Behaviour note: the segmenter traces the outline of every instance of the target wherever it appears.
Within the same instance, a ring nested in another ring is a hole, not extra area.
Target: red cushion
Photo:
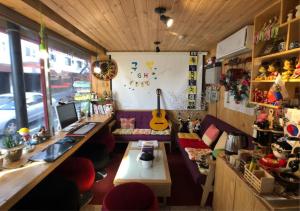
[[[80,192],[84,192],[90,190],[94,183],[95,175],[94,165],[93,165],[92,161],[86,158],[80,157],[71,157],[65,161],[58,167],[57,172],[61,175],[74,182],[75,182]]]
[[[206,149],[211,148],[205,144],[202,140],[188,139],[179,139],[179,145],[183,148],[189,147],[190,148],[195,148]]]
[[[158,204],[157,199],[154,194],[152,190],[147,186],[141,183],[133,182],[125,183],[117,186],[107,193],[104,198],[102,210],[148,210],[146,209],[154,210],[158,210]]]

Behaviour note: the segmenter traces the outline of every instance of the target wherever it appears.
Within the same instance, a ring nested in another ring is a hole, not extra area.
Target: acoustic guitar
[[[160,100],[161,90],[159,89],[156,90],[157,98],[157,109],[152,111],[152,118],[150,122],[150,128],[154,130],[159,131],[165,130],[168,126],[168,122],[165,117],[166,115],[166,111],[161,109],[160,108]]]

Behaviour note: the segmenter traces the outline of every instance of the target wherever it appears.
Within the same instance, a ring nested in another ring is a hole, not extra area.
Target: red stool
[[[113,151],[115,147],[115,139],[113,135],[111,134],[113,133],[111,133],[107,131],[107,132],[104,133],[101,138],[101,142],[100,143],[105,145],[109,154],[111,154]]]
[[[111,210],[159,210],[159,207],[157,199],[152,190],[147,186],[141,183],[133,182],[129,182],[131,183],[126,183],[116,186],[105,195],[103,202],[102,210],[108,211]]]
[[[90,190],[92,187],[94,183],[95,177],[95,173],[94,166],[91,160],[81,157],[71,157],[65,161],[58,167],[57,172],[58,173],[68,179],[74,182],[77,186],[81,194],[82,193],[83,193]]]

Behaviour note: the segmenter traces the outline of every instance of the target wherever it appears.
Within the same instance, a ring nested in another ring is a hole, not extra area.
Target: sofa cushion
[[[151,119],[152,119],[152,112],[150,111],[129,111],[117,110],[115,115],[117,122],[116,127],[119,128],[121,127],[120,122],[120,118],[135,118],[135,128],[145,129],[149,129],[150,128],[149,124]]]
[[[218,140],[216,146],[215,144],[214,150],[219,149],[225,149],[225,146],[228,135],[226,131],[224,131]]]
[[[151,129],[134,129],[132,134],[139,134],[150,135],[151,133]]]
[[[170,130],[168,129],[160,131],[151,130],[151,135],[170,135]]]
[[[121,129],[133,129],[135,124],[135,118],[120,118]]]
[[[220,132],[218,128],[216,128],[214,124],[211,124],[207,130],[205,132],[202,137],[202,139],[205,143],[205,144],[209,146],[217,140],[219,133]]]
[[[121,135],[115,134],[115,137],[118,142],[127,142],[131,141],[146,140],[158,140],[158,142],[162,142],[160,141],[166,142],[170,142],[171,140],[171,136],[169,135],[149,135],[139,134],[125,135]]]
[[[201,160],[203,155],[209,155],[212,151],[212,150],[208,148],[204,149],[198,148],[199,149],[195,148],[192,148],[186,147],[185,150],[187,153],[190,160],[197,160],[197,161]]]
[[[198,139],[196,140],[200,139],[198,135],[199,134],[193,133],[182,133],[180,132],[176,135],[178,135],[178,138],[182,139],[180,138],[189,139]]]
[[[208,149],[210,147],[208,146],[201,140],[196,141],[193,139],[179,139],[179,144],[181,148],[187,148],[185,147],[194,148]]]
[[[135,129],[125,129],[117,128],[119,129],[115,129],[112,133],[115,135],[129,135],[133,134],[133,130]]]

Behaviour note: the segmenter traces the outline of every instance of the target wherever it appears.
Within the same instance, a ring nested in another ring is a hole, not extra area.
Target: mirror
[[[92,71],[94,76],[101,80],[110,80],[114,78],[117,74],[118,70],[117,65],[115,61],[111,59],[107,59],[109,60],[98,60],[92,63]]]

